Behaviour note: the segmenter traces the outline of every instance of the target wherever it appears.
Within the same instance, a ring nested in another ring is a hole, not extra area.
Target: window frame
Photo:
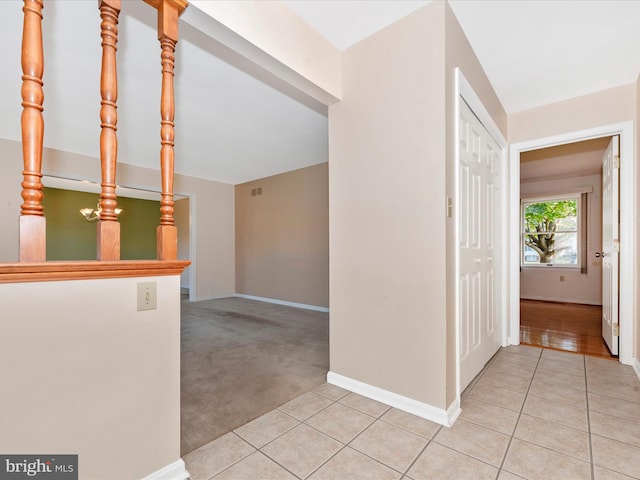
[[[583,231],[582,224],[583,220],[582,215],[582,202],[580,193],[569,193],[565,194],[550,194],[521,198],[520,205],[520,265],[521,269],[567,269],[580,271],[583,267],[582,262],[582,236],[585,232]],[[525,224],[524,220],[525,216],[525,205],[536,203],[552,202],[553,201],[572,200],[576,201],[576,226],[575,231],[556,232],[559,233],[575,233],[576,237],[576,264],[535,263],[525,263]]]

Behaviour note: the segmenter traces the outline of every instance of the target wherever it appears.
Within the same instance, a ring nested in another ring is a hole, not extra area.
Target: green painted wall
[[[87,207],[96,208],[99,194],[49,188],[45,187],[43,204],[47,223],[47,260],[96,260],[96,234],[97,222],[87,222],[78,210]],[[118,207],[124,209],[119,216],[121,227],[121,260],[156,259],[156,229],[159,222],[159,202],[155,201],[118,197]]]

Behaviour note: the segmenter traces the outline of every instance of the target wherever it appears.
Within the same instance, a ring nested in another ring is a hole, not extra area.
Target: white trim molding
[[[634,357],[633,360],[632,366],[639,380],[640,380],[640,360],[639,362],[638,358]]]
[[[597,138],[620,135],[620,209],[622,213],[620,220],[620,282],[619,297],[620,301],[619,318],[620,328],[619,361],[624,364],[633,365],[633,341],[635,337],[634,316],[635,295],[637,290],[634,277],[636,234],[634,228],[634,220],[636,216],[635,196],[637,187],[635,180],[634,129],[634,121],[626,121],[558,135],[526,141],[511,145],[509,167],[510,171],[509,188],[510,193],[508,202],[510,206],[509,227],[511,234],[509,245],[510,266],[509,277],[510,291],[509,298],[511,323],[510,328],[509,343],[515,345],[519,344],[520,313],[519,309],[520,263],[519,230],[516,226],[520,224],[520,156],[522,152]]]
[[[237,294],[233,295],[236,297],[268,303],[286,306],[308,310],[321,312],[328,313],[330,308],[298,303],[285,301],[263,297],[253,296],[254,295]]]
[[[178,459],[178,460],[147,476],[142,479],[145,480],[185,480],[189,478],[189,474],[187,470],[184,462],[182,459]]]
[[[190,295],[189,301],[192,302],[198,302],[202,301],[215,300],[227,298],[232,298],[236,296],[234,293],[223,294],[219,295],[215,295],[206,297],[192,298],[191,296],[193,292],[194,291],[190,290]]]
[[[459,415],[461,411],[458,400],[457,400],[446,410],[424,403],[354,379],[329,371],[327,374],[327,382],[331,384],[348,390],[363,396],[390,406],[448,427],[452,426]]]

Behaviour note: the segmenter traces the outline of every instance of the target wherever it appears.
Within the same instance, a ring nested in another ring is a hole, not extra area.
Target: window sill
[[[543,264],[539,265],[521,265],[521,270],[565,270],[581,272],[581,266],[556,265],[551,264]]]

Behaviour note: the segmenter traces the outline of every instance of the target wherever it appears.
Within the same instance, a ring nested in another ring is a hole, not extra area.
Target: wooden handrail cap
[[[151,5],[155,9],[159,10],[161,5],[163,2],[167,4],[172,6],[177,9],[178,15],[182,14],[189,4],[188,0],[144,0],[147,4]]]

